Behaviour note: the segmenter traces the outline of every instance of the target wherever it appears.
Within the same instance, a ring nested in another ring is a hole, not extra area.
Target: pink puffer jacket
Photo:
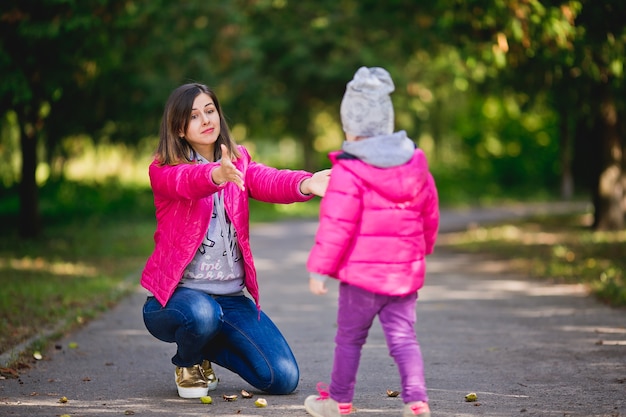
[[[404,165],[384,169],[371,166],[357,159],[338,159],[339,152],[330,153],[330,158],[333,164],[330,182],[320,207],[320,223],[307,264],[309,272],[330,276],[376,293],[400,296],[415,292],[423,285],[425,273],[425,256],[433,252],[439,224],[438,196],[433,177],[429,172],[426,158],[421,150],[416,149],[411,160]]]
[[[244,259],[245,279],[246,288],[259,307],[259,293],[255,267],[249,241],[249,198],[270,203],[285,203],[302,202],[311,199],[313,195],[303,195],[299,189],[300,183],[313,174],[303,171],[280,170],[252,161],[248,152],[244,147],[238,146],[241,156],[235,163],[236,167],[244,173],[245,191],[239,190],[235,184],[229,182],[221,186],[216,185],[211,178],[211,171],[219,166],[219,163],[199,164],[181,164],[173,166],[159,166],[155,160],[148,169],[155,202],[157,225],[154,236],[155,247],[144,268],[141,279],[141,285],[153,294],[161,304],[165,305],[173,293],[182,276],[184,269],[192,259],[206,233],[212,213],[213,202],[212,195],[223,187],[226,213],[236,229],[238,242]]]

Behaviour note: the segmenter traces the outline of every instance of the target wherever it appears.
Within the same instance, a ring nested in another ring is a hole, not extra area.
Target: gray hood
[[[409,161],[413,156],[416,147],[413,141],[408,138],[405,131],[399,131],[388,135],[375,136],[355,141],[344,141],[342,145],[342,150],[347,153],[356,157],[366,163],[373,166],[381,168],[388,168],[403,165]]]

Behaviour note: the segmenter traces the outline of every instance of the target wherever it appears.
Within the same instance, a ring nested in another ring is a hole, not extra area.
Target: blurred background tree
[[[445,204],[475,204],[507,198],[572,198],[580,188],[594,202],[596,229],[618,229],[624,226],[625,197],[624,122],[624,3],[620,0],[593,1],[485,0],[392,1],[324,0],[313,2],[281,0],[186,1],[144,0],[5,0],[0,5],[0,150],[2,188],[10,190],[19,183],[20,235],[34,238],[40,231],[37,189],[49,181],[67,181],[70,163],[86,156],[88,147],[110,145],[130,157],[110,172],[104,154],[98,154],[89,171],[102,171],[117,179],[136,167],[142,173],[154,147],[163,105],[171,90],[181,83],[199,81],[215,88],[237,140],[253,148],[258,157],[279,165],[317,169],[328,167],[327,152],[340,146],[339,104],[347,82],[359,66],[384,66],[395,80],[396,129],[404,129],[429,156]]]
[[[626,3],[617,0],[591,1],[558,1],[517,0],[513,1],[474,1],[438,2],[442,18],[438,21],[444,33],[452,34],[468,60],[477,57],[494,71],[486,85],[488,89],[513,90],[522,103],[535,104],[542,101],[555,115],[555,132],[549,139],[559,144],[559,168],[561,176],[561,195],[566,198],[572,196],[574,183],[574,170],[579,170],[582,183],[590,188],[595,211],[594,228],[608,230],[623,229],[626,198],[625,148],[624,99],[625,88],[624,77],[624,49],[626,38],[625,23]]]

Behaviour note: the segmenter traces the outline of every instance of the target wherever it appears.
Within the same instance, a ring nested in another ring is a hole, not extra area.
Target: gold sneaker
[[[176,367],[175,372],[175,380],[178,391],[178,395],[182,398],[199,398],[208,395],[208,381],[205,375],[204,369],[201,365],[197,364],[190,367]]]
[[[206,377],[208,390],[211,391],[216,389],[218,384],[218,380],[212,368],[211,364],[208,360],[204,360],[201,365],[203,369],[205,377]]]

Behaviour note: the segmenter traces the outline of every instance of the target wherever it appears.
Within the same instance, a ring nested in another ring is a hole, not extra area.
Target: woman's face
[[[194,100],[187,130],[184,134],[185,138],[194,149],[197,152],[204,157],[212,161],[214,147],[220,132],[220,116],[213,101],[209,95],[205,93],[201,93]]]

